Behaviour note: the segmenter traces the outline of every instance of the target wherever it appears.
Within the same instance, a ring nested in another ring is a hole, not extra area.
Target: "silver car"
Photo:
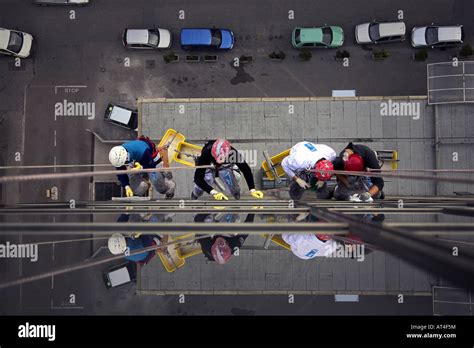
[[[430,25],[432,26],[417,27],[413,28],[412,32],[411,41],[412,46],[416,48],[424,47],[439,48],[455,46],[462,44],[464,39],[464,31],[462,25],[448,26],[438,26]]]
[[[405,41],[406,28],[405,23],[400,21],[394,22],[380,22],[373,21],[373,22],[361,24],[356,26],[355,31],[355,36],[357,43],[362,44],[374,44],[401,41]]]

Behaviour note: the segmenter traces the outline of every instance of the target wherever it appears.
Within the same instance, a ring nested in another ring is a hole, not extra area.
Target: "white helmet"
[[[114,233],[108,240],[108,247],[111,253],[115,255],[123,254],[126,251],[127,247],[126,239],[119,233]]]
[[[122,146],[115,146],[110,150],[109,155],[109,160],[111,164],[115,167],[120,167],[124,165],[127,162],[128,158],[128,153],[126,149]]]

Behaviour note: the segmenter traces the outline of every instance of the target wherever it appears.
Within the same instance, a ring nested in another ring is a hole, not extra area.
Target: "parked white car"
[[[27,33],[15,30],[0,28],[0,53],[3,54],[21,58],[27,58],[30,54],[32,49],[33,41],[33,36]]]
[[[464,31],[462,25],[450,26],[438,26],[430,25],[432,26],[419,27],[415,27],[412,31],[411,42],[412,46],[416,48],[423,47],[432,47],[430,48],[456,46],[462,44],[464,39]]]
[[[141,49],[168,49],[171,45],[171,34],[169,30],[158,28],[153,29],[125,29],[122,39],[124,47],[128,48]]]
[[[355,31],[355,36],[357,43],[362,44],[373,44],[403,41],[405,40],[406,31],[406,27],[404,22],[400,21],[394,22],[380,22],[373,21],[373,22],[361,24],[356,26]]]

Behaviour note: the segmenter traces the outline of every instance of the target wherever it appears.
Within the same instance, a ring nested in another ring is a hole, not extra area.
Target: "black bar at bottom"
[[[82,316],[26,317],[0,317],[0,325],[2,333],[0,339],[2,348],[18,344],[22,346],[54,343],[59,344],[128,344],[132,347],[140,343],[148,343],[163,347],[164,343],[193,345],[222,346],[221,342],[243,345],[254,344],[287,344],[292,347],[298,343],[314,345],[315,340],[319,343],[335,344],[340,343],[381,344],[408,344],[432,346],[438,344],[450,346],[461,344],[472,344],[474,340],[473,329],[473,317],[340,317],[288,316],[284,317],[270,316],[230,316],[226,317],[218,316],[197,317],[181,316],[119,316],[115,317],[93,316]],[[40,338],[18,338],[22,326],[31,330],[31,325],[55,325],[55,341],[48,341],[48,337]]]

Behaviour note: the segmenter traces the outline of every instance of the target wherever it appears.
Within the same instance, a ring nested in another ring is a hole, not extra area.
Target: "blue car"
[[[201,49],[208,49],[229,50],[233,48],[234,42],[234,35],[231,30],[223,29],[219,29],[211,28],[213,29],[199,28],[182,28],[180,37],[182,49],[186,50]]]

